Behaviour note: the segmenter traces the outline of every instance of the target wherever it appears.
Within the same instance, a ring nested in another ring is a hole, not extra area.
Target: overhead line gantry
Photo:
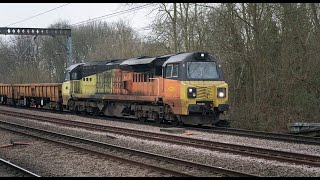
[[[65,29],[45,28],[28,28],[8,27],[0,27],[0,34],[9,35],[37,35],[35,36],[42,35],[49,35],[55,38],[57,36],[66,36],[67,38],[67,43],[66,47],[67,53],[67,66],[68,68],[71,64],[72,66],[72,46],[71,29]]]

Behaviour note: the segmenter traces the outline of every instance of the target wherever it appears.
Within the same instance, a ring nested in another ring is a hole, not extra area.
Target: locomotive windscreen
[[[217,67],[215,62],[188,62],[187,65],[187,78],[190,79],[218,79],[219,77],[217,70]]]

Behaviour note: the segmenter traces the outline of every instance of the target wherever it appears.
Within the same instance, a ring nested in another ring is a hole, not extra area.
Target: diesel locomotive
[[[127,59],[118,59],[75,64],[67,68],[65,72],[65,81],[60,83],[16,84],[0,84],[0,103],[21,106],[45,107],[57,110],[67,110],[77,113],[97,115],[102,114],[109,116],[133,117],[138,119],[143,122],[147,120],[152,120],[157,123],[168,122],[175,126],[179,124],[222,126],[229,125],[224,116],[225,112],[229,109],[228,102],[228,86],[224,80],[222,69],[216,57],[205,52],[192,52],[188,53],[171,54],[155,57],[142,57]]]
[[[147,120],[153,120],[157,123],[168,122],[175,126],[179,124],[204,125],[220,126],[228,124],[223,115],[229,109],[228,102],[228,85],[224,80],[222,69],[217,57],[206,52],[191,52],[189,53],[183,53],[166,55],[155,57],[140,57],[128,59],[120,59],[82,63],[72,65],[66,69],[65,76],[65,80],[62,84],[61,104],[63,108],[71,111],[75,113],[80,113],[97,115],[101,113],[108,116],[123,116],[136,118],[143,122]]]

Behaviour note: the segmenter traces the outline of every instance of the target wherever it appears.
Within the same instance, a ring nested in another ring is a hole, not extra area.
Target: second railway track
[[[185,128],[189,130],[193,130],[198,131],[212,133],[225,134],[254,138],[272,140],[280,141],[285,142],[289,142],[303,144],[316,145],[320,145],[320,137],[312,137],[300,135],[281,133],[276,133],[260,131],[249,130],[245,129],[227,128],[217,127],[201,126],[201,127],[189,125],[183,125],[178,127]],[[123,118],[126,119],[126,123],[141,124],[160,127],[158,126],[160,125],[153,122],[154,121],[150,122],[148,121],[144,123],[142,123],[136,120],[126,118],[126,117],[121,118],[119,117],[109,117],[101,116],[103,117],[86,115],[81,115],[82,117],[86,117],[95,119],[104,120],[107,118],[109,120],[119,121],[123,121]],[[67,111],[60,112],[58,111],[54,111],[47,109],[41,109],[29,107],[30,108],[22,107],[15,107],[20,109],[36,111],[45,112],[64,114],[74,114]],[[172,125],[165,124],[161,124],[161,126],[166,127],[172,127]]]
[[[211,150],[243,155],[272,160],[276,160],[282,162],[295,163],[295,164],[315,166],[316,167],[320,167],[320,157],[318,156],[275,150],[268,149],[249,146],[240,145],[217,142],[186,137],[177,136],[159,133],[150,132],[123,128],[105,125],[82,122],[50,117],[44,116],[35,115],[24,113],[20,113],[0,110],[1,113],[5,115],[31,119],[47,122],[55,123],[64,125],[68,126],[77,127],[111,133],[119,134],[127,136],[150,140],[152,140],[176,144],[189,146],[199,148],[207,149]]]
[[[194,130],[206,132],[217,133],[222,134],[226,134],[238,136],[243,136],[256,138],[281,141],[286,142],[288,142],[297,143],[315,145],[320,145],[320,138],[318,137],[311,137],[300,135],[289,134],[281,133],[273,133],[269,132],[257,131],[242,129],[229,128],[225,128],[213,127],[215,128],[207,127],[203,127],[199,128],[190,126],[186,126],[191,130]]]

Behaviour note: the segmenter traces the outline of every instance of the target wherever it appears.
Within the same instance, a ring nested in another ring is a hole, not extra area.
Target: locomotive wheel
[[[74,114],[77,115],[81,112],[78,111],[78,106],[75,106],[75,107],[73,111]]]
[[[175,127],[180,125],[180,122],[177,120],[173,120],[172,122],[171,120],[171,125]]]
[[[179,126],[180,124],[180,122],[177,117],[174,117],[173,121],[172,119],[171,121],[171,125],[175,127],[175,126]]]
[[[87,112],[85,111],[81,111],[81,115],[85,116],[86,114],[87,116]]]
[[[156,124],[161,124],[163,121],[164,120],[160,118],[156,118],[155,121]]]
[[[169,120],[171,125],[175,127],[175,126],[179,126],[181,123],[177,117],[178,116],[174,116],[172,113],[170,120]]]
[[[147,119],[148,118],[142,117],[140,117],[138,118],[140,122],[145,123]]]
[[[228,121],[224,120],[221,120],[216,123],[213,123],[212,126],[215,127],[220,127],[229,128],[230,127],[230,123]]]
[[[163,120],[162,118],[159,118],[159,114],[156,112],[154,112],[153,116],[156,124],[160,124],[164,121]]]
[[[97,108],[95,108],[94,110],[93,108],[92,116],[98,116],[100,112],[101,111]]]

